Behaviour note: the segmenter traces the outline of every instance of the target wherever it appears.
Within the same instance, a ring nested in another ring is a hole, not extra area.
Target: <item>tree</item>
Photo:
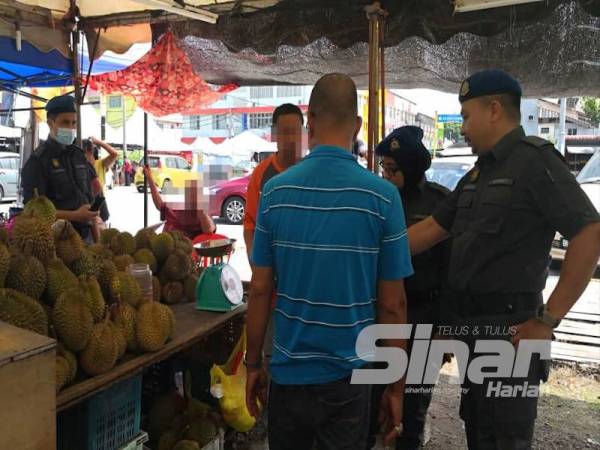
[[[594,126],[600,126],[600,98],[592,97],[583,97],[583,110]]]

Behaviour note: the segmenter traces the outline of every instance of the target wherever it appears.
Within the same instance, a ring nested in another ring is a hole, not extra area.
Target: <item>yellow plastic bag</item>
[[[224,421],[228,425],[240,432],[246,432],[250,430],[254,427],[256,420],[249,412],[246,405],[246,368],[242,363],[243,356],[246,350],[246,332],[244,327],[242,334],[227,362],[221,366],[214,364],[210,371],[211,379],[211,391],[212,395],[219,399],[219,403]]]

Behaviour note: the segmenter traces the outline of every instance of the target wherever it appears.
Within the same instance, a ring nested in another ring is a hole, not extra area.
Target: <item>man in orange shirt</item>
[[[281,105],[274,110],[272,120],[272,137],[276,139],[277,145],[277,152],[260,163],[252,173],[247,189],[244,222],[244,239],[251,268],[253,267],[251,257],[258,209],[263,186],[272,178],[296,163],[301,158],[302,144],[302,135],[304,120],[302,112],[298,106],[289,103]],[[273,319],[269,324],[265,338],[264,349],[266,356],[270,357],[272,347]],[[275,292],[273,292],[272,303],[276,300]]]
[[[244,223],[244,239],[250,264],[252,266],[251,256],[258,208],[262,189],[265,183],[297,162],[301,158],[302,142],[302,134],[304,119],[302,112],[298,106],[291,104],[282,104],[274,110],[272,120],[272,136],[277,140],[277,152],[259,164],[253,172],[247,188]]]

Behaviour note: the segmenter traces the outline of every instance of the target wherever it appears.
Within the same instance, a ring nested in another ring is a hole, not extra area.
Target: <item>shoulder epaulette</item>
[[[540,149],[542,148],[551,149],[553,154],[560,159],[563,163],[567,164],[565,157],[561,154],[551,142],[536,136],[527,136],[522,138],[522,141]]]
[[[438,192],[444,195],[448,195],[451,191],[444,186],[440,184],[433,182],[427,182],[427,186],[433,190]]]
[[[549,141],[544,139],[537,136],[526,136],[522,138],[522,141],[535,147],[540,148],[548,146],[555,146]]]

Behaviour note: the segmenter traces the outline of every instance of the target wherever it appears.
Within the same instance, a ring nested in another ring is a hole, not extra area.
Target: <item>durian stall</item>
[[[197,282],[203,270],[193,256],[195,251],[190,240],[179,232],[157,233],[151,229],[140,230],[136,235],[114,229],[103,230],[98,244],[86,245],[69,221],[56,220],[54,205],[45,197],[36,195],[7,228],[0,228],[0,365],[0,380],[10,375],[12,382],[3,384],[0,390],[3,401],[13,403],[8,394],[19,380],[33,379],[44,387],[45,401],[11,411],[11,416],[21,417],[20,412],[36,409],[36,414],[27,413],[30,420],[42,421],[47,425],[36,441],[30,425],[1,432],[0,448],[54,448],[56,437],[49,414],[69,410],[86,401],[94,402],[100,392],[109,392],[129,380],[141,380],[140,373],[193,346],[235,319],[243,319],[245,306],[241,304],[215,312],[197,310]],[[15,328],[4,328],[5,324],[19,327],[21,334],[28,330],[32,336],[22,340],[37,343],[15,357]],[[18,372],[16,363],[43,357],[45,362],[32,372],[31,364],[22,366],[22,373]],[[84,447],[59,444],[59,448],[76,450]],[[140,419],[138,414],[136,421],[138,432]],[[49,387],[53,396],[48,398]],[[134,409],[139,410],[139,400]]]

